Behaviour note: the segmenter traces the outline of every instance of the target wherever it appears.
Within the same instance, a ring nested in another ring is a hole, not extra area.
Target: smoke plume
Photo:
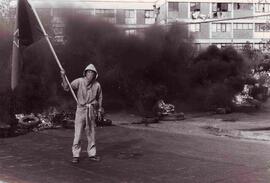
[[[105,98],[104,103],[110,103],[112,98],[116,98],[120,101],[124,102],[124,106],[132,106],[142,111],[148,111],[158,99],[163,98],[170,100],[178,96],[185,96],[188,91],[189,85],[189,73],[188,65],[194,54],[194,49],[192,45],[192,41],[188,36],[186,27],[181,24],[174,24],[169,27],[164,27],[155,25],[145,30],[144,34],[139,34],[136,36],[127,36],[124,31],[117,28],[113,25],[94,18],[76,17],[67,20],[66,35],[67,42],[64,48],[61,59],[64,63],[67,73],[71,79],[81,76],[84,67],[90,63],[95,64],[99,70],[101,82],[104,90]]]

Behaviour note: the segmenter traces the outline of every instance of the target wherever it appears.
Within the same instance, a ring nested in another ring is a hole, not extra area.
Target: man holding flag
[[[77,98],[78,100],[74,127],[75,125],[75,129],[74,138],[72,149],[73,157],[72,162],[78,164],[81,150],[81,138],[84,127],[88,141],[87,152],[90,160],[95,161],[99,161],[100,157],[96,155],[95,134],[95,125],[96,115],[101,121],[102,105],[102,92],[101,87],[99,82],[97,82],[98,74],[96,69],[93,64],[89,64],[85,69],[83,73],[83,77],[78,78],[71,82],[71,85],[73,89],[77,90]],[[61,70],[62,81],[63,79],[62,86],[67,92],[69,89],[67,82],[65,78],[65,71]]]
[[[39,49],[44,49],[44,45],[48,46],[61,71],[64,72],[64,70],[57,56],[46,32],[35,10],[27,0],[18,0],[17,3],[16,19],[13,44],[11,74],[11,88],[12,92],[10,112],[10,121],[14,122],[16,107],[16,94],[18,94],[17,90],[21,83],[26,82],[27,84],[27,80],[23,80],[26,72],[31,75],[33,70],[29,69],[29,59],[25,59],[26,54],[30,54],[33,58],[33,53],[38,54],[41,50]],[[94,67],[90,69],[87,69],[84,73],[87,82],[86,83],[95,88],[97,94],[93,97],[88,99],[93,99],[98,96],[98,103],[101,110],[102,95],[100,86],[95,80],[97,76],[97,73]],[[78,83],[71,85],[68,80],[65,74],[62,74],[63,82],[66,90],[70,90],[77,104],[81,104],[82,98],[77,99],[72,87],[80,89],[80,87],[75,87]],[[92,138],[91,143],[91,147],[89,144],[89,155],[91,160],[100,160],[96,155],[94,136],[94,130],[91,130],[93,133],[87,137]],[[93,122],[94,117],[93,102],[95,101],[87,101],[87,113],[92,115],[87,115],[89,124]],[[74,157],[73,162],[78,162],[79,153],[80,149],[79,150],[80,133],[77,133],[79,128],[75,126],[75,134],[79,134],[76,139],[78,143],[77,142],[76,149],[74,146]],[[93,75],[95,75],[95,79],[87,79],[90,71],[88,70],[94,71]],[[28,103],[33,104],[30,97],[30,100],[26,102]],[[91,129],[95,126],[92,123]],[[38,49],[33,49],[34,47],[38,47]],[[78,117],[82,117],[79,114]],[[79,82],[82,80],[77,81]]]

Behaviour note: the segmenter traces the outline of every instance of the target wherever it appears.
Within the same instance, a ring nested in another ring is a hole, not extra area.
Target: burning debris
[[[261,104],[267,100],[269,96],[270,78],[270,74],[269,67],[267,70],[263,65],[259,65],[257,69],[252,69],[250,78],[253,79],[253,83],[245,84],[243,90],[239,93],[237,94],[233,100],[233,102],[236,106],[240,106],[247,105],[252,106],[258,108],[262,105]]]
[[[246,105],[250,105],[256,107],[254,106],[258,107],[260,106],[260,102],[252,97],[251,94],[253,86],[251,85],[246,85],[248,84],[244,85],[244,87],[243,91],[236,95],[234,99],[233,98],[233,103],[237,106]]]
[[[171,104],[167,104],[163,101],[165,100],[159,100],[157,104],[158,106],[158,113],[157,111],[158,116],[164,116],[169,115],[175,112],[175,106]]]

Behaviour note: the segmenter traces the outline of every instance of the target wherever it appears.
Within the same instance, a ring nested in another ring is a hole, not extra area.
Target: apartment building
[[[230,45],[233,45],[237,48],[241,49],[245,44],[250,43],[251,46],[257,49],[264,49],[265,45],[269,40],[270,36],[270,26],[269,22],[270,18],[270,1],[242,0],[197,0],[193,1],[187,0],[160,0],[156,2],[160,8],[161,13],[158,18],[159,22],[169,24],[172,22],[178,21],[187,23],[189,29],[191,33],[195,38],[196,44],[198,44],[201,48],[209,46],[211,44],[215,44],[219,47]]]
[[[51,0],[29,0],[36,9],[45,25],[51,25],[53,28],[53,35],[56,41],[63,42],[63,32],[64,24],[62,18],[66,13],[75,15],[80,14],[88,16],[95,16],[100,17],[106,21],[114,24],[120,28],[128,35],[141,35],[146,28],[155,23],[162,25],[167,26],[174,22],[184,22],[188,27],[190,36],[194,36],[195,42],[199,48],[204,48],[215,43],[218,47],[222,47],[232,45],[239,49],[248,43],[253,47],[257,49],[264,49],[266,44],[270,38],[270,1],[266,0],[105,0],[59,0],[55,1]]]
[[[63,17],[68,14],[69,15],[82,15],[92,17],[90,16],[95,16],[100,18],[115,25],[120,28],[128,35],[138,35],[143,34],[144,29],[155,23],[155,19],[156,15],[154,8],[155,1],[151,0],[108,0],[104,1],[100,0],[54,0],[29,0],[29,1],[37,11],[38,14],[42,22],[45,27],[52,26],[53,30],[53,36],[57,42],[63,42],[64,36],[63,37],[64,24]],[[15,8],[13,8],[13,14],[14,14],[16,5],[16,1],[12,1],[11,6]]]

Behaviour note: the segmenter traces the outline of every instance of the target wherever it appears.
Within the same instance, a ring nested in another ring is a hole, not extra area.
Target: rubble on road
[[[65,116],[65,113],[57,113],[53,112],[55,113],[44,113],[32,114],[34,113],[28,114],[17,114],[15,115],[18,120],[18,129],[26,129],[34,131],[38,131],[46,129],[61,128],[62,126],[63,120]]]
[[[54,129],[63,128],[72,129],[74,128],[74,124],[75,114],[72,112],[58,112],[55,110],[50,111],[52,112],[47,112],[35,114],[34,113],[28,114],[16,114],[15,116],[18,121],[18,124],[16,130],[15,129],[15,134],[19,135],[20,134],[24,134],[30,131],[38,132],[39,131],[49,129]],[[103,126],[111,126],[113,122],[109,119],[107,119],[103,116],[101,120],[96,120],[96,125],[100,127]]]

